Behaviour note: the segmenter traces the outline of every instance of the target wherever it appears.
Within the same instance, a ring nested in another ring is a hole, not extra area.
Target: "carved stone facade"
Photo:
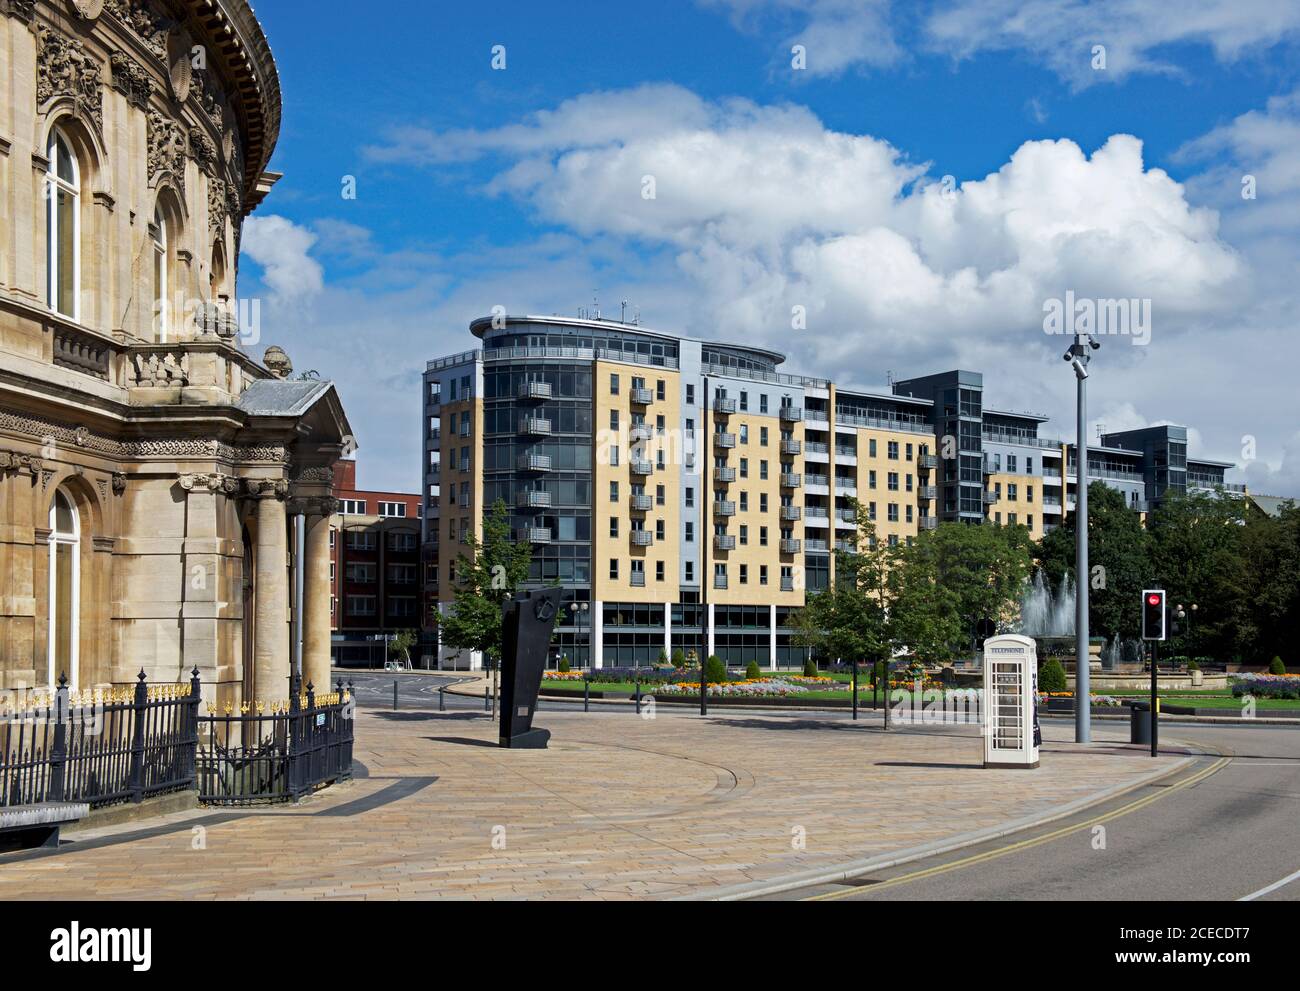
[[[289,640],[294,569],[312,578],[313,602],[328,601],[328,577],[322,585],[318,526],[329,517],[330,468],[350,438],[346,417],[331,382],[279,379],[246,348],[236,316],[235,274],[240,226],[275,180],[265,169],[279,129],[279,86],[268,44],[246,0],[0,0],[0,285],[0,689],[48,684],[64,673],[78,687],[131,684],[142,667],[153,681],[179,680],[197,665],[207,698],[231,702],[282,695],[291,655]],[[328,677],[328,615],[305,616],[305,674],[323,684]],[[75,306],[51,292],[58,237],[72,237]],[[50,221],[44,192],[58,182],[76,222],[60,232]],[[303,509],[311,549],[304,562],[291,559],[296,512]]]
[[[38,48],[37,59],[37,104],[42,105],[56,98],[62,97],[71,100],[77,113],[85,115],[94,125],[96,131],[101,133],[103,125],[101,64],[89,54],[81,43],[65,36],[57,30],[42,26],[37,29]]]

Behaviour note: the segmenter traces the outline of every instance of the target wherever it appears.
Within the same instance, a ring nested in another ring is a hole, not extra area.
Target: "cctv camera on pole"
[[[1076,743],[1090,743],[1089,603],[1088,526],[1087,504],[1088,462],[1086,408],[1086,383],[1091,350],[1097,350],[1101,345],[1085,333],[1078,333],[1074,343],[1062,357],[1073,367],[1077,382],[1076,561],[1076,670],[1075,701]]]

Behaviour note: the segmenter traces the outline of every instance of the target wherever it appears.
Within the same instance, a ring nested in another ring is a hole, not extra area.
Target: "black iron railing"
[[[297,800],[320,786],[351,777],[353,754],[353,707],[351,683],[345,688],[340,679],[334,692],[317,695],[310,683],[304,693],[300,678],[294,676],[289,699],[282,702],[253,702],[238,707],[208,705],[208,714],[200,716],[200,739],[197,758],[197,774],[200,801],[210,804],[240,805]]]
[[[61,676],[56,691],[15,693],[0,697],[0,807],[59,801],[86,802],[95,807],[129,802],[138,803],[155,795],[194,788],[200,685],[196,668],[188,684],[149,684],[142,670],[134,687],[70,691],[66,676]]]

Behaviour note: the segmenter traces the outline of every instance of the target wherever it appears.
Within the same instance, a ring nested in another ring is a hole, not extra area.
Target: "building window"
[[[166,342],[168,329],[168,296],[167,231],[166,220],[160,209],[156,208],[153,222],[149,229],[152,242],[154,294],[154,326],[156,339],[161,342]]]
[[[78,686],[78,642],[80,550],[80,516],[65,492],[57,489],[49,513],[49,582],[48,587],[49,607],[47,651],[47,667],[48,685],[55,686],[60,676],[66,674],[69,680],[69,688],[75,690]]]
[[[371,595],[352,595],[347,597],[348,607],[348,615],[356,617],[369,617],[375,615],[375,609],[376,597]]]
[[[665,486],[659,483],[656,487],[656,504],[659,506],[665,506]]]
[[[609,562],[609,578],[612,580],[617,580],[619,576],[619,566],[618,559],[612,558]]]
[[[375,567],[374,563],[358,562],[348,562],[345,568],[345,574],[348,582],[360,584],[372,584],[375,580]]]
[[[609,517],[609,534],[611,538],[617,538],[619,534],[619,517]]]
[[[656,581],[660,582],[664,581],[665,575],[665,566],[663,561],[656,561]]]
[[[47,191],[48,304],[52,310],[74,320],[79,320],[80,249],[79,166],[68,142],[61,132],[55,128],[51,133],[47,151],[48,164],[46,176]]]
[[[407,507],[405,503],[389,501],[379,501],[378,506],[378,512],[381,517],[386,517],[405,518],[407,514]]]
[[[768,583],[768,565],[760,565],[759,570],[759,584],[765,587]]]
[[[868,440],[869,450],[869,457],[874,458],[877,456],[877,441],[873,438]]]
[[[899,460],[899,444],[895,441],[889,441],[887,444],[887,458],[890,460]]]
[[[363,499],[343,499],[341,502],[341,513],[351,515],[365,515],[367,512],[367,502]]]
[[[387,544],[388,550],[399,552],[412,552],[416,550],[417,539],[415,533],[401,532],[394,532],[388,534]]]
[[[364,531],[348,531],[346,545],[349,551],[372,551],[376,549],[376,541],[374,532]]]
[[[688,560],[685,564],[684,577],[685,581],[689,583],[694,581],[694,563]]]
[[[695,388],[693,384],[686,384],[686,405],[694,405],[695,401]]]
[[[740,584],[747,584],[748,580],[748,565],[743,563],[739,565],[739,580]]]
[[[610,374],[610,393],[613,395],[619,395],[619,374]]]

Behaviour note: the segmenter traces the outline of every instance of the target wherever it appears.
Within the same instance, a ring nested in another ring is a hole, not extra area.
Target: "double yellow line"
[[[834,900],[851,897],[868,891],[874,893],[888,888],[992,860],[1021,850],[1028,849],[1059,838],[1132,813],[1176,791],[1195,784],[1220,770],[1230,762],[1231,757],[1222,757],[1206,768],[1181,780],[1176,784],[1130,803],[1113,811],[1099,815],[1089,820],[1060,828],[1051,832],[979,854],[896,877],[870,886],[852,887],[809,897],[801,900]]]

